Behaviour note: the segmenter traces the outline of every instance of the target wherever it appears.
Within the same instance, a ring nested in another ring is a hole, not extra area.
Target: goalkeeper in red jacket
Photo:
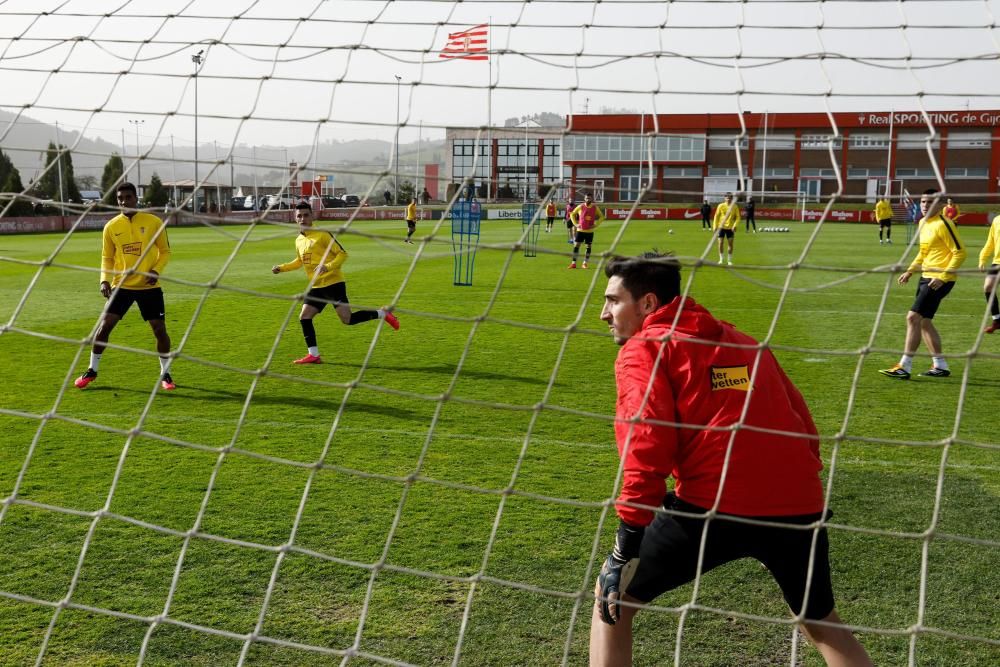
[[[648,253],[639,257],[613,259],[604,267],[608,279],[602,316],[620,349],[615,369],[617,390],[615,434],[623,464],[622,488],[615,507],[620,519],[615,545],[601,571],[596,588],[590,643],[591,665],[631,665],[632,620],[640,605],[697,578],[703,530],[708,531],[700,574],[729,562],[750,556],[767,566],[803,631],[830,666],[872,665],[863,647],[842,624],[835,610],[831,579],[817,431],[803,397],[782,370],[772,353],[730,324],[717,319],[690,298],[680,296],[680,264],[670,256]],[[674,477],[675,491],[666,494],[666,479]]]

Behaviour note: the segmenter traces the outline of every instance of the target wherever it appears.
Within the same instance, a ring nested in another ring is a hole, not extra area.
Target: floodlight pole
[[[398,185],[399,165],[399,119],[400,97],[400,88],[401,76],[394,75],[397,83],[396,98],[396,122],[394,146],[395,167],[394,168],[394,201],[397,206],[399,203],[399,189]]]
[[[194,173],[192,199],[192,213],[198,213],[198,190],[199,178],[198,174],[199,170],[198,149],[198,73],[203,60],[202,55],[204,51],[203,49],[191,57],[194,67]]]
[[[137,180],[136,184],[137,190],[137,196],[141,202],[142,189],[141,178],[141,151],[139,143],[140,139],[139,130],[139,126],[145,123],[145,119],[137,120],[131,120],[127,121],[135,126],[136,134],[137,175]]]

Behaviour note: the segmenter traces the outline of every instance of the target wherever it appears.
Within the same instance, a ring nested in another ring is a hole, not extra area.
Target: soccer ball
[[[674,234],[674,233],[673,229],[668,229],[668,234]]]

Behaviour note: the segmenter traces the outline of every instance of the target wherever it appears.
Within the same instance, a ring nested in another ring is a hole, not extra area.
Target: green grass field
[[[279,564],[258,640],[249,646],[248,665],[335,665],[340,657],[269,640],[343,651],[352,646],[362,621],[359,651],[393,664],[450,664],[460,637],[462,665],[534,665],[585,664],[593,578],[612,541],[613,514],[599,527],[615,483],[613,345],[599,316],[605,280],[597,269],[568,271],[563,228],[541,235],[537,258],[509,249],[522,230],[517,222],[485,222],[472,287],[454,287],[448,237],[423,247],[402,244],[402,224],[363,222],[339,237],[351,255],[345,267],[351,302],[371,306],[396,302],[401,331],[374,322],[345,328],[330,311],[316,319],[323,366],[292,366],[305,351],[296,318],[304,273],[270,274],[269,267],[294,256],[291,228],[236,228],[171,230],[173,257],[164,275],[177,391],[152,394],[159,373],[151,334],[134,309],[116,329],[95,383],[81,392],[71,382],[88,365],[86,343],[103,302],[98,292],[99,232],[75,233],[53,257],[63,235],[0,236],[0,378],[0,499],[7,499],[0,524],[0,665],[34,665],[57,603],[73,593],[55,621],[44,665],[134,665],[150,625],[144,619],[162,614],[183,552],[168,616],[149,636],[145,665],[234,665],[260,616],[281,545],[295,542]],[[1000,665],[1000,484],[996,410],[1000,393],[1000,338],[986,336],[974,357],[984,310],[980,274],[963,276],[936,319],[952,361],[952,378],[893,381],[874,372],[896,362],[912,290],[871,269],[903,261],[903,229],[892,246],[879,246],[874,226],[826,225],[802,258],[814,226],[793,224],[790,234],[737,235],[736,267],[694,266],[710,237],[691,222],[632,222],[614,250],[625,255],[658,246],[684,256],[692,295],[721,318],[768,342],[815,412],[828,465],[834,456],[832,554],[838,608],[880,665],[907,665],[912,629],[916,630],[915,665]],[[755,562],[739,562],[708,574],[683,628],[681,665],[789,665],[793,638],[778,588]],[[667,594],[637,619],[636,665],[672,665],[681,605],[691,602],[691,586]],[[622,225],[611,221],[598,231],[595,249],[607,252]],[[963,229],[973,271],[985,229]],[[818,653],[803,644],[796,664],[821,665]],[[470,597],[469,577],[483,575]],[[360,656],[351,665],[380,664]]]

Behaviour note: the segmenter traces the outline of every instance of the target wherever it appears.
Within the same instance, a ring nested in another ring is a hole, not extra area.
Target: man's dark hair
[[[307,210],[312,211],[312,209],[309,203],[305,202],[299,202],[295,207],[296,210],[303,209]]]
[[[605,273],[608,278],[619,276],[625,289],[637,300],[647,293],[654,293],[662,305],[669,303],[680,294],[680,263],[672,253],[663,253],[655,250],[632,257],[613,257],[605,266]]]
[[[925,195],[932,196],[938,194],[938,190],[934,188],[928,188],[930,189],[926,189],[923,193]]]
[[[137,190],[135,185],[130,182],[123,182],[116,187],[116,193],[123,191],[130,191],[137,196]]]

